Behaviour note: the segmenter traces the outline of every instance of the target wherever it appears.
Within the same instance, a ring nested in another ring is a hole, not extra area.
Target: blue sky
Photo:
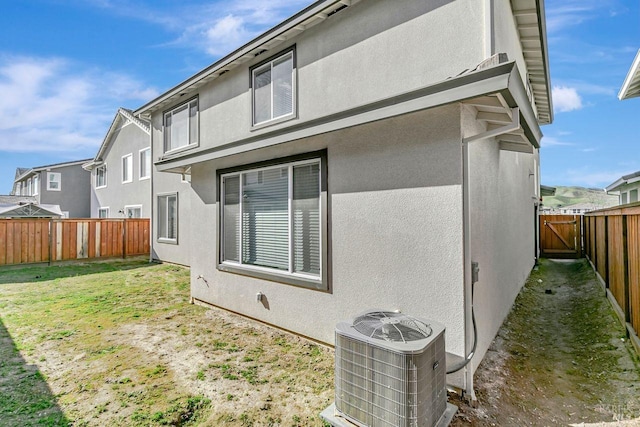
[[[119,106],[134,109],[182,81],[263,31],[310,4],[311,0],[181,0],[22,0],[5,3],[0,19],[0,194],[9,194],[16,167],[29,167],[93,157]],[[546,0],[548,35],[555,115],[554,124],[543,127],[542,182],[548,185],[577,185],[602,188],[624,174],[640,170],[640,156],[636,148],[640,142],[640,98],[620,102],[616,97],[640,43],[640,2],[627,0]]]

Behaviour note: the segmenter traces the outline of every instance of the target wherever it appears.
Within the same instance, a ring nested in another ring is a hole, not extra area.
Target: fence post
[[[625,309],[624,312],[625,322],[629,323],[631,320],[631,304],[630,291],[629,268],[629,261],[628,238],[628,216],[623,214],[622,219],[622,240],[623,252],[624,274],[623,292],[624,292]]]
[[[605,277],[603,278],[605,282],[605,286],[607,289],[610,287],[609,268],[610,264],[609,259],[609,244],[608,240],[609,232],[609,216],[605,214],[604,217],[604,237],[605,255],[604,260],[605,264],[604,268],[605,272]]]
[[[127,218],[123,219],[123,225],[122,234],[123,238],[122,249],[122,256],[124,260],[126,257],[126,249],[127,243],[126,245],[127,234],[126,230],[127,226]]]
[[[53,223],[53,219],[50,219],[48,223],[48,265],[51,266],[52,264],[52,243],[53,235],[52,237]]]

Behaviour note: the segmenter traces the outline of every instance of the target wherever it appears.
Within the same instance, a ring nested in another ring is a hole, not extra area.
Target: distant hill
[[[607,195],[602,189],[596,189],[580,187],[575,187],[555,186],[556,190],[555,196],[547,196],[543,197],[543,205],[554,208],[572,205],[580,203],[592,203],[602,208],[613,206],[618,204],[618,196]]]

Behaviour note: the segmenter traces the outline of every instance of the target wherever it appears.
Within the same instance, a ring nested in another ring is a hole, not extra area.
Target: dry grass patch
[[[19,378],[22,371],[34,372],[24,384],[14,381],[0,381],[0,403],[15,401],[19,396],[37,391],[42,397],[30,408],[0,405],[0,425],[95,425],[132,426],[181,425],[277,426],[323,425],[317,414],[333,400],[333,358],[330,350],[310,342],[220,310],[209,309],[189,304],[189,271],[185,268],[167,265],[151,265],[142,260],[117,261],[0,270],[0,320],[7,332],[0,340],[0,351],[11,356],[15,363],[0,365],[3,375]]]

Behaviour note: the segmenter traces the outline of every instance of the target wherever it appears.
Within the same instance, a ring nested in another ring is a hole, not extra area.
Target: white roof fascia
[[[288,38],[284,34],[291,31],[296,31],[296,35],[301,33],[318,22],[327,18],[329,13],[338,8],[355,4],[360,0],[319,0],[298,13],[277,25],[233,52],[204,69],[133,112],[135,116],[139,117],[143,116],[148,117],[151,113],[176,100],[205,82],[216,78],[230,69],[241,63],[248,61],[261,54],[264,49],[269,50],[275,47],[269,45],[282,43]]]
[[[626,180],[622,179],[624,178],[620,178],[613,183],[605,187],[605,191],[608,192],[613,191],[622,185],[626,183]]]
[[[55,164],[40,166],[32,168],[27,171],[15,179],[14,182],[20,181],[29,176],[30,174],[47,170],[76,165],[83,165],[92,159],[82,159],[84,160],[73,161]]]
[[[619,100],[623,100],[640,96],[640,49],[639,49],[625,79],[618,95]]]

